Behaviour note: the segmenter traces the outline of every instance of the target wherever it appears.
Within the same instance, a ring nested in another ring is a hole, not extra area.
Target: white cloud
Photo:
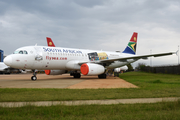
[[[88,1],[82,0],[70,0],[66,1],[62,0],[33,0],[29,1],[19,0],[8,0],[4,1],[0,1],[0,49],[4,50],[6,54],[9,54],[19,47],[36,44],[41,45],[46,45],[46,36],[51,37],[57,46],[71,47],[76,48],[99,49],[114,51],[118,50],[123,51],[133,32],[139,32],[138,39],[137,54],[147,54],[152,49],[153,53],[160,52],[167,52],[177,50],[177,46],[180,45],[179,37],[180,39],[180,26],[179,21],[180,1],[178,0],[138,0],[134,1],[130,0],[92,0]],[[168,60],[164,59],[156,59],[153,61],[159,64],[163,61],[167,63],[176,63],[170,56]]]

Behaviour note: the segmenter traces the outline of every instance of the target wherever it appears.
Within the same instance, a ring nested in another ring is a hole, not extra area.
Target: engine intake
[[[82,64],[80,69],[82,74],[85,75],[98,75],[103,74],[105,70],[104,66],[98,64],[86,63],[84,64]]]

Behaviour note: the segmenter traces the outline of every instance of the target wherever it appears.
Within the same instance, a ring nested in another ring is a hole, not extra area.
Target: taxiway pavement
[[[32,81],[31,78],[32,74],[11,74],[9,75],[0,75],[0,88],[59,88],[78,89],[89,89],[108,88],[136,88],[138,87],[134,85],[121,79],[118,77],[107,77],[107,79],[99,79],[98,76],[81,76],[81,78],[80,79],[74,78],[68,74],[62,75],[57,75],[51,76],[44,74],[37,74],[37,79],[36,81]]]

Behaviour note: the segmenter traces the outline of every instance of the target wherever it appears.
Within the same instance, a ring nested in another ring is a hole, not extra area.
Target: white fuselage
[[[17,49],[14,53],[6,57],[6,64],[7,62],[9,66],[16,68],[23,69],[32,69],[45,70],[49,69],[54,70],[80,70],[81,66],[77,63],[82,62],[97,61],[102,60],[120,58],[134,56],[136,55],[133,55],[124,53],[116,52],[99,51],[93,50],[77,49],[69,48],[53,47],[41,46],[26,46],[28,47],[24,47]],[[110,64],[105,66],[108,70],[109,69],[120,67],[133,62],[137,60],[135,59],[127,59],[129,60],[121,61],[114,61],[114,62]]]

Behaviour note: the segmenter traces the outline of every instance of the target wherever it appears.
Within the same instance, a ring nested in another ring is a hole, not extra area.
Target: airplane
[[[123,71],[129,70],[128,69],[128,67],[126,65],[121,67],[115,68],[114,67],[114,72],[120,73],[118,72]],[[51,38],[47,37],[46,36],[47,41],[47,45],[50,47],[55,47],[55,45]],[[47,72],[47,70],[44,71]]]
[[[2,62],[0,62],[0,74],[10,74],[9,69],[9,67],[5,64]]]
[[[36,74],[35,70],[45,70],[46,75],[59,75],[69,72],[67,71],[72,71],[71,74],[72,75],[76,78],[80,78],[81,74],[86,75],[96,75],[101,79],[106,78],[106,76],[105,71],[108,69],[112,69],[126,65],[130,63],[132,63],[140,59],[147,59],[147,58],[152,56],[157,57],[175,54],[175,52],[160,53],[154,54],[140,55],[136,55],[137,39],[138,33],[134,32],[128,44],[122,53],[118,52],[103,51],[99,50],[99,51],[95,50],[79,49],[72,48],[56,47],[52,41],[51,45],[55,47],[39,46],[27,46],[16,49],[13,54],[7,56],[4,60],[5,64],[14,68],[23,69],[30,69],[33,71],[33,75],[30,79],[34,81],[37,80]]]
[[[17,69],[7,66],[4,62],[0,62],[0,74],[5,74],[18,73],[23,73],[23,70]]]

